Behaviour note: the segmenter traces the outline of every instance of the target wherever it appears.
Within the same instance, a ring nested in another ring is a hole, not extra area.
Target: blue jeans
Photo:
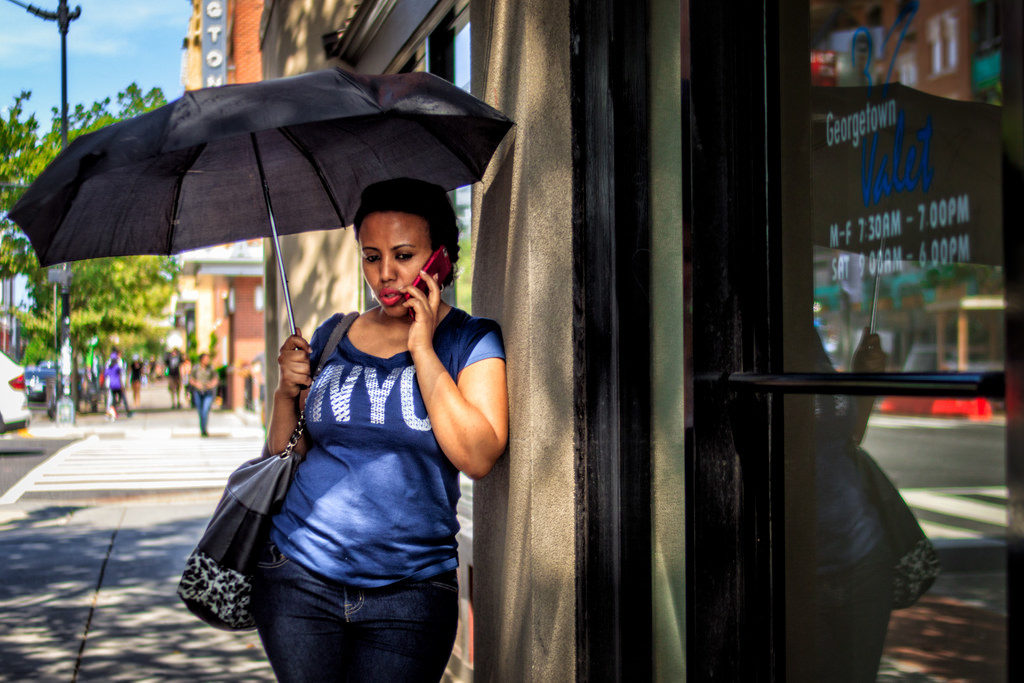
[[[252,609],[262,643],[280,683],[335,681],[421,681],[435,683],[441,679],[452,651],[458,621],[458,587],[455,569],[421,581],[404,581],[378,588],[351,587],[317,576],[284,556],[273,543],[268,543],[253,580]]]
[[[211,409],[215,393],[213,390],[193,390],[194,396],[194,402],[198,411],[200,424],[200,430],[203,435],[207,434],[208,417]]]

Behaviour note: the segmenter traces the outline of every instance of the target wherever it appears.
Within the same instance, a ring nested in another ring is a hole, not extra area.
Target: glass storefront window
[[[472,192],[469,186],[456,189],[453,195],[453,199],[459,224],[460,236],[460,272],[456,287],[456,306],[471,313],[472,289],[472,262],[471,235],[472,217],[471,212]],[[454,47],[454,83],[467,91],[471,91],[470,52],[470,25],[467,21],[460,26],[457,20]]]
[[[1000,45],[997,3],[984,0],[892,0],[869,3],[811,0],[809,7],[809,174],[810,221],[805,250],[784,255],[798,281],[789,285],[786,312],[814,328],[787,346],[787,372],[976,373],[1002,370],[1004,352],[1000,124]],[[802,650],[818,680],[1005,680],[1006,554],[1005,405],[989,398],[821,396],[787,399],[787,433],[804,432],[803,449],[786,450],[788,461],[808,474],[807,543],[787,548],[787,570],[814,577],[813,588],[788,604],[787,619],[804,620],[815,645]],[[893,483],[936,552],[941,568],[932,586],[909,607],[893,608],[893,586],[897,579],[891,529],[865,473],[874,463]]]

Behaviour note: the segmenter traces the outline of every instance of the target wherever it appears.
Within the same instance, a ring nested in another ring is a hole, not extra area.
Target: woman
[[[863,484],[854,451],[863,440],[874,401],[874,396],[857,397],[815,395],[816,494],[817,506],[817,582],[815,619],[814,623],[816,680],[856,683],[876,680],[892,608],[894,560],[886,543],[881,520],[869,493]],[[851,369],[855,372],[884,372],[887,360],[878,335],[865,328],[852,360]],[[820,343],[815,350],[816,369],[820,372],[836,371]]]
[[[367,187],[353,225],[361,249],[364,278],[380,305],[358,316],[310,387],[310,358],[318,359],[341,314],[326,320],[307,343],[299,331],[284,342],[279,357],[280,373],[268,436],[272,453],[283,450],[303,409],[307,430],[297,448],[306,454],[278,515],[253,585],[253,611],[264,647],[280,681],[344,680],[438,681],[453,649],[458,609],[456,515],[460,471],[475,479],[487,474],[506,447],[508,414],[504,354],[499,327],[492,321],[473,317],[441,301],[441,289],[452,281],[437,282],[420,270],[437,247],[446,247],[453,263],[458,259],[458,233],[452,206],[441,187],[403,178]],[[418,276],[427,277],[427,294],[411,285]]]
[[[114,348],[111,353],[109,361],[104,371],[105,380],[108,391],[108,404],[107,413],[108,419],[116,420],[118,405],[122,405],[127,416],[132,418],[132,412],[128,404],[125,392],[126,377],[125,369],[118,350]]]
[[[210,354],[203,352],[199,358],[199,364],[192,367],[189,374],[189,385],[193,398],[193,402],[198,412],[201,437],[208,437],[208,425],[209,415],[219,383],[218,373],[210,366]]]
[[[133,404],[137,409],[141,402],[141,389],[144,367],[144,363],[136,353],[130,366],[130,381],[133,397]]]

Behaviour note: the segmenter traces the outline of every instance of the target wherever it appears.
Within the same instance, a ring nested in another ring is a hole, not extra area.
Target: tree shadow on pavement
[[[1007,656],[1006,648],[1007,616],[951,596],[926,594],[912,607],[892,612],[886,646],[886,658],[903,671],[903,675],[888,678],[880,676],[879,680],[911,680],[990,681],[1005,680]]]
[[[77,679],[104,681],[245,681],[274,680],[255,633],[231,633],[214,630],[191,615],[174,593],[184,562],[206,524],[210,510],[205,506],[188,506],[174,519],[174,506],[124,507],[86,509],[44,508],[5,526],[0,534],[0,549],[5,557],[0,576],[0,680],[67,681]]]

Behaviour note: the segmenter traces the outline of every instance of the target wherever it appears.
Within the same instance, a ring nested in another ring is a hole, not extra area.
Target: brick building
[[[262,66],[259,39],[260,22],[264,4],[263,0],[192,0],[193,10],[184,44],[186,51],[183,78],[186,90],[218,85],[259,81],[262,77]]]
[[[175,307],[177,338],[190,340],[192,352],[210,351],[215,366],[227,368],[223,407],[233,409],[245,407],[259,411],[262,378],[260,358],[264,345],[262,246],[259,240],[183,253],[183,274]],[[260,24],[264,0],[191,0],[193,9],[185,42],[183,77],[185,90],[262,80],[262,65],[259,41]]]
[[[214,367],[226,367],[223,407],[233,409],[248,407],[258,411],[258,386],[262,379],[260,354],[264,351],[263,309],[264,305],[262,270],[263,256],[261,240],[254,240],[187,252],[181,255],[183,266],[175,306],[175,325],[181,338],[186,339],[187,351],[193,354],[209,351]]]

